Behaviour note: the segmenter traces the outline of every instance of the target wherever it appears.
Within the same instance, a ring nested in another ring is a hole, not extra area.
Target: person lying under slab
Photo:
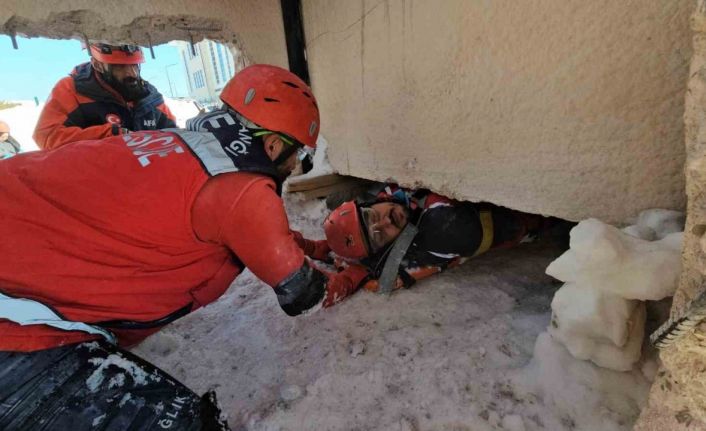
[[[417,281],[459,264],[492,249],[509,248],[534,239],[538,233],[553,223],[554,219],[524,213],[487,203],[476,203],[457,201],[424,189],[412,190],[401,188],[393,184],[385,184],[369,199],[345,202],[331,212],[324,223],[327,244],[338,257],[337,266],[344,267],[351,264],[364,266],[370,273],[363,286],[370,291],[381,291],[410,287]]]

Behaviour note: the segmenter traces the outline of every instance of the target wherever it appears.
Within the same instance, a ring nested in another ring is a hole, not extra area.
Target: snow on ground
[[[544,333],[551,320],[550,300],[560,285],[543,271],[565,248],[548,240],[508,250],[490,252],[463,265],[419,283],[411,289],[394,293],[389,297],[362,291],[334,307],[292,319],[281,311],[272,290],[246,271],[219,301],[184,318],[144,342],[134,350],[198,392],[214,388],[234,430],[509,430],[630,430],[645,400],[650,383],[641,370],[653,378],[655,360],[641,361],[628,373],[603,369],[572,357],[567,350]],[[288,201],[291,224],[310,237],[323,237],[319,225],[326,212],[322,203]]]
[[[33,132],[41,112],[45,104],[41,102],[38,106],[32,101],[14,101],[21,105],[8,109],[0,110],[0,120],[5,121],[10,127],[12,136],[21,144],[23,152],[37,150],[39,149],[32,137]],[[185,127],[186,120],[197,115],[199,111],[192,101],[181,99],[175,99],[165,98],[165,102],[175,116],[178,127]]]

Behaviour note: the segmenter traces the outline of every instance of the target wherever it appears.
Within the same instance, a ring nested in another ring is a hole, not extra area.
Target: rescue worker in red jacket
[[[83,140],[94,140],[126,133],[130,131],[153,130],[176,127],[174,116],[165,104],[163,97],[156,88],[140,77],[140,64],[144,63],[144,55],[137,45],[123,45],[117,46],[100,43],[94,43],[88,48],[92,60],[76,67],[69,76],[60,80],[53,89],[39,118],[33,137],[41,149],[52,149],[68,143]]]
[[[0,350],[31,351],[100,338],[132,346],[168,323],[217,299],[245,267],[273,288],[284,311],[293,317],[321,305],[327,308],[351,293],[367,273],[355,266],[340,274],[323,272],[305,258],[305,251],[312,257],[326,258],[328,251],[325,241],[311,242],[290,231],[279,192],[282,181],[295,166],[299,149],[315,146],[319,128],[319,112],[313,95],[305,83],[287,70],[259,64],[241,71],[226,85],[220,97],[228,109],[211,113],[189,123],[192,130],[175,129],[132,133],[99,140],[75,142],[53,151],[22,154],[0,164],[0,235],[6,258],[0,261]]]
[[[366,289],[376,291],[394,245],[408,224],[412,224],[415,230],[397,268],[393,268],[395,276],[390,289],[410,287],[417,281],[464,262],[491,249],[507,248],[532,239],[547,222],[544,217],[523,213],[486,203],[459,202],[423,189],[415,191],[400,188],[393,184],[384,186],[372,200],[362,202],[348,201],[336,208],[325,220],[324,227],[328,244],[334,253],[347,260],[362,263],[369,271],[369,279],[365,284]]]

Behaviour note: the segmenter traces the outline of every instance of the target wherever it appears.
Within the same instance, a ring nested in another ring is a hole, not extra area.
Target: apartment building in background
[[[193,45],[193,52],[190,43],[182,41],[176,42],[187,78],[187,85],[190,97],[206,107],[215,107],[221,104],[219,96],[224,86],[235,73],[243,67],[242,61],[234,57],[230,49],[224,44],[205,39]]]

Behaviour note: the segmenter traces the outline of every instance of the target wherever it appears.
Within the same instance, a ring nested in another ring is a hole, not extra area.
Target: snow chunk
[[[122,407],[128,402],[132,399],[132,397],[131,393],[128,392],[123,396],[119,402],[118,406],[121,407]]]
[[[614,227],[595,219],[581,221],[571,232],[570,250],[565,253],[548,266],[546,273],[564,282],[571,282],[609,292],[627,299],[658,300],[674,294],[681,269],[681,245],[683,233],[679,232],[666,235],[662,240],[650,242],[626,234]]]
[[[591,361],[600,366],[619,371],[628,371],[640,359],[646,313],[645,305],[640,300],[659,300],[675,293],[681,268],[681,246],[684,232],[673,232],[681,225],[680,213],[666,210],[648,210],[641,213],[637,224],[621,230],[595,219],[584,220],[571,231],[570,249],[549,265],[546,273],[566,283],[556,293],[552,303],[552,321],[548,333],[563,344],[575,358]],[[662,238],[656,241],[649,241],[642,238]]]
[[[350,343],[349,348],[349,352],[352,357],[357,357],[365,353],[366,347],[365,343],[362,341],[355,341]]]
[[[639,302],[632,300],[626,300],[613,294],[571,283],[567,283],[556,292],[551,305],[553,311],[551,329],[552,333],[561,332],[569,337],[578,336],[598,342],[609,342],[620,347],[624,346],[628,339],[629,329],[627,322],[635,310]]]
[[[86,342],[81,345],[86,348],[87,348],[89,352],[92,352],[100,348],[100,346],[98,342],[97,341],[93,341],[91,342]]]
[[[552,336],[563,343],[574,357],[584,360],[589,360],[602,367],[620,371],[629,371],[640,358],[646,314],[644,302],[625,300],[625,299],[593,289],[578,288],[571,284],[566,284],[557,294],[552,304],[553,313],[552,322],[549,332]],[[586,304],[581,302],[586,299]]]
[[[650,209],[641,212],[638,217],[637,224],[623,228],[622,231],[632,236],[645,240],[652,241],[661,239],[672,233],[684,231],[685,217],[684,213],[677,211],[662,209]]]
[[[657,235],[654,230],[648,227],[641,226],[637,225],[632,225],[626,227],[622,229],[623,232],[634,237],[649,241],[655,240]]]
[[[86,383],[90,391],[96,393],[106,377],[106,371],[108,367],[113,366],[123,369],[133,380],[137,386],[145,385],[149,382],[157,382],[161,380],[161,377],[155,374],[149,374],[138,366],[137,364],[125,358],[118,354],[112,354],[105,358],[91,358],[89,362],[99,367],[87,378]],[[109,379],[109,388],[124,386],[125,374],[117,374]]]
[[[108,388],[113,388],[120,387],[124,386],[125,382],[125,374],[123,373],[119,373],[121,374],[117,374],[110,379],[108,384]]]
[[[92,426],[95,427],[99,425],[105,418],[107,414],[103,414],[101,415],[96,417],[92,422]]]
[[[672,233],[684,231],[685,221],[685,214],[678,211],[662,209],[650,209],[641,212],[638,217],[637,226],[646,229],[650,229],[655,232],[656,239],[661,239]]]

